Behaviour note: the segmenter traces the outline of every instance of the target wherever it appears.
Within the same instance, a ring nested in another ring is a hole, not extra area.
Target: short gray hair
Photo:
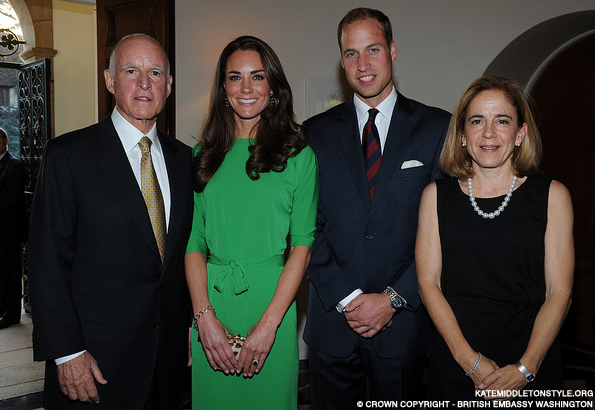
[[[158,46],[161,50],[165,56],[166,66],[166,72],[168,79],[170,75],[170,65],[168,57],[163,47],[155,38],[143,33],[136,33],[127,35],[118,41],[118,43],[114,46],[110,55],[109,65],[109,69],[114,79],[116,75],[116,54],[119,47],[125,40],[130,39],[144,39],[152,42]]]

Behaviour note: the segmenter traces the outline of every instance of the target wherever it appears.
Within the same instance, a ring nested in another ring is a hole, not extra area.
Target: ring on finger
[[[254,359],[252,363],[254,366],[258,366],[259,362],[259,360],[255,359]]]

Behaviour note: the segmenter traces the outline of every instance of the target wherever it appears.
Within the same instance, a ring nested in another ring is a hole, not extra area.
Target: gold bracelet
[[[213,306],[209,305],[210,306],[205,307],[194,316],[194,327],[198,332],[198,327],[197,322],[203,314],[210,310],[213,310],[213,312],[216,316],[216,312]]]

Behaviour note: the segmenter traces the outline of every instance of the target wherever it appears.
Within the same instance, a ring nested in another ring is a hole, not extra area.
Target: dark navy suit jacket
[[[146,206],[139,186],[110,117],[97,124],[50,140],[46,146],[32,210],[29,246],[30,289],[34,329],[34,360],[47,360],[45,409],[74,407],[60,391],[53,359],[87,349],[96,360],[108,384],[104,386],[97,384],[101,401],[92,408],[127,409],[142,408],[152,382],[158,354],[161,354],[162,370],[172,406],[179,404],[188,355],[189,298],[185,280],[183,261],[191,224],[193,205],[193,193],[191,183],[191,148],[173,138],[158,133],[167,169],[171,195],[171,209],[164,261],[162,265]]]
[[[358,287],[365,293],[380,293],[389,285],[408,301],[408,308],[394,315],[391,327],[373,337],[377,353],[383,358],[402,358],[411,357],[428,352],[430,327],[418,294],[415,263],[404,266],[414,252],[420,197],[425,186],[441,176],[439,158],[450,118],[446,111],[424,105],[398,94],[389,129],[373,198],[369,197],[355,107],[352,100],[331,109],[304,122],[320,168],[320,193],[316,237],[309,269],[311,283],[307,321],[304,336],[306,343],[317,351],[339,357],[346,357],[352,353],[358,336],[349,326],[343,315],[334,306]],[[404,270],[398,279],[390,280],[400,268]],[[407,168],[412,163],[422,165]]]

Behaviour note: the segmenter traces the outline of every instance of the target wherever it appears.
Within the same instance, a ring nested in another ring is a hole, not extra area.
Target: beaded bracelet
[[[464,374],[467,376],[471,376],[474,371],[475,371],[479,364],[481,359],[482,355],[479,351],[478,357],[476,362],[472,369],[467,373]]]
[[[194,316],[194,320],[193,321],[195,330],[199,331],[198,330],[198,327],[197,322],[203,314],[210,310],[213,310],[213,312],[216,316],[216,312],[213,306],[209,305],[210,306],[205,307]]]

